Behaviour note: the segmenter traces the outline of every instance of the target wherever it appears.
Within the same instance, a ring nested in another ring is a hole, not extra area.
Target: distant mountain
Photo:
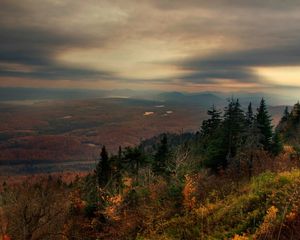
[[[191,93],[171,92],[164,92],[166,93],[161,93],[158,95],[158,99],[163,101],[170,102],[178,102],[192,104],[199,104],[199,105],[207,107],[213,105],[213,104],[218,105],[223,104],[224,100],[222,98],[210,93]]]
[[[111,90],[95,89],[65,89],[43,88],[33,88],[11,87],[0,87],[0,101],[11,101],[34,100],[48,100],[71,99],[80,99],[103,98],[129,98],[149,100],[170,102],[186,104],[197,104],[201,106],[208,107],[214,104],[222,108],[226,102],[225,100],[231,98],[238,98],[241,104],[245,106],[251,101],[254,106],[259,104],[262,97],[264,97],[269,105],[275,106],[278,105],[290,105],[299,100],[292,97],[287,97],[279,95],[272,95],[264,93],[257,93],[237,92],[233,93],[211,92],[198,92],[194,93],[180,92],[164,92],[152,90],[113,89]]]

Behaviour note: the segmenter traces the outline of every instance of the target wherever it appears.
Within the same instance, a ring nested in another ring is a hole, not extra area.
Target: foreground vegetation
[[[300,217],[300,184],[299,155],[297,134],[300,124],[300,107],[297,103],[290,114],[286,109],[280,124],[273,130],[270,117],[264,99],[255,114],[250,103],[245,113],[237,100],[231,99],[222,113],[213,107],[208,111],[209,119],[203,122],[200,131],[194,134],[183,134],[179,135],[163,134],[157,138],[145,141],[135,147],[120,148],[117,154],[110,155],[103,146],[95,172],[85,177],[79,177],[68,185],[56,177],[41,178],[34,181],[29,179],[20,185],[8,185],[4,182],[1,194],[0,235],[16,239],[134,239],[138,240],[173,239],[299,239]]]

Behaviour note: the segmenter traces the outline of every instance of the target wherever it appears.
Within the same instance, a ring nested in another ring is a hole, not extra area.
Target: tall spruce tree
[[[242,109],[238,100],[230,99],[228,105],[224,111],[223,122],[219,116],[218,119],[218,126],[212,129],[211,134],[201,139],[203,144],[201,146],[203,149],[202,153],[204,157],[203,166],[210,168],[216,173],[220,168],[225,168],[231,160],[235,157],[240,139],[244,130],[245,121],[245,117]],[[203,124],[203,127],[205,127],[209,124]]]
[[[253,168],[254,160],[257,156],[258,151],[262,149],[262,145],[260,142],[261,136],[260,131],[257,126],[256,122],[253,120],[252,124],[248,125],[249,121],[247,124],[244,135],[242,145],[239,146],[239,154],[242,159],[240,160],[245,162],[248,171],[248,175],[249,179],[252,177],[253,173]]]
[[[211,169],[214,173],[218,172],[220,168],[225,168],[227,164],[226,158],[227,150],[227,145],[225,139],[224,133],[224,129],[220,127],[218,127],[210,137],[205,139],[205,143],[200,145],[202,145],[203,166]]]
[[[283,150],[283,143],[282,143],[280,135],[278,131],[275,131],[274,136],[273,134],[272,141],[271,150],[272,154],[276,156],[282,152]]]
[[[246,116],[246,122],[247,126],[249,126],[253,125],[254,121],[254,116],[252,108],[252,103],[250,102],[247,109]]]
[[[96,167],[96,174],[99,186],[99,187],[104,188],[106,187],[110,179],[111,173],[111,168],[110,166],[108,154],[105,146],[103,146],[100,155],[100,159]]]
[[[127,162],[130,169],[130,172],[134,175],[135,179],[135,184],[138,184],[139,180],[139,170],[142,164],[144,164],[145,160],[145,157],[142,151],[139,147],[127,147],[125,148],[124,157],[125,161]]]
[[[283,137],[284,136],[282,135],[286,135],[286,131],[288,126],[290,123],[291,117],[291,113],[290,115],[289,110],[287,106],[286,106],[283,113],[282,117],[279,122],[279,123],[276,127],[275,132]],[[283,133],[284,131],[284,134]]]
[[[167,161],[169,157],[170,153],[169,151],[167,135],[165,134],[163,134],[159,145],[156,153],[154,156],[154,161],[152,167],[153,172],[157,175],[168,176],[170,173],[167,167]]]
[[[238,145],[240,144],[243,134],[245,130],[245,116],[238,99],[237,100],[231,99],[228,105],[225,109],[224,120],[223,126],[224,124],[225,142],[226,146],[227,144],[226,164],[228,164],[235,156],[237,152]]]
[[[207,112],[209,118],[203,121],[202,124],[200,134],[200,139],[199,152],[204,158],[202,163],[204,167],[210,168],[213,172],[217,172],[219,168],[225,166],[224,157],[226,154],[224,150],[224,143],[222,123],[221,111],[217,110],[214,104]]]
[[[115,177],[116,187],[119,193],[121,193],[123,188],[122,176],[123,164],[122,151],[122,147],[120,146],[119,145],[118,154],[115,158],[116,160],[115,166],[116,164],[116,170]]]
[[[298,124],[300,121],[300,105],[299,100],[294,106],[292,111],[291,114],[292,119],[294,124]]]
[[[300,104],[298,101],[293,107],[290,113],[289,113],[287,107],[285,110],[283,116],[281,120],[276,128],[276,130],[279,134],[281,139],[285,142],[288,143],[293,146],[299,142],[300,130]]]
[[[214,104],[207,112],[207,114],[209,117],[208,119],[203,121],[202,123],[201,130],[201,137],[205,137],[211,135],[219,126],[221,122],[221,112],[215,108]]]
[[[281,120],[281,122],[285,122],[288,121],[290,115],[289,111],[288,106],[286,106],[284,111],[283,116]]]
[[[262,97],[259,108],[257,110],[256,118],[256,122],[257,126],[260,131],[261,137],[261,141],[260,141],[264,148],[264,149],[269,151],[271,149],[272,135],[272,127],[271,123],[272,121],[271,117],[268,112],[265,100]]]

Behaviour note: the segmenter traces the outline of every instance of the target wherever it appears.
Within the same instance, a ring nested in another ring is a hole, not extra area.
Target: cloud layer
[[[300,24],[300,2],[296,0],[249,1],[229,0],[206,1],[202,0],[117,0],[113,1],[105,0],[47,0],[43,1],[33,0],[0,0],[0,86],[53,86],[60,87],[123,88],[179,90],[183,89],[189,91],[214,90],[230,91],[245,90],[254,91],[262,88],[269,90],[282,88],[287,92],[291,88],[300,86],[296,78],[300,72]],[[281,80],[277,76],[287,76]]]

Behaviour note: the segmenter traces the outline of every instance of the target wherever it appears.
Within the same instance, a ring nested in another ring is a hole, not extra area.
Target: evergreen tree
[[[283,116],[281,120],[281,122],[285,122],[288,121],[290,114],[287,106],[286,106],[284,111]]]
[[[256,117],[256,122],[257,126],[260,131],[261,137],[261,143],[264,147],[265,150],[270,150],[271,146],[272,134],[272,128],[271,121],[272,123],[271,117],[268,112],[266,104],[264,99],[262,98]]]
[[[124,158],[127,163],[129,166],[131,173],[134,175],[135,179],[135,183],[138,184],[139,176],[139,171],[140,167],[144,164],[145,160],[145,157],[143,153],[139,147],[133,147],[135,148],[129,147],[128,146],[125,150],[124,154]]]
[[[203,166],[209,168],[215,173],[217,173],[220,168],[225,168],[227,165],[226,155],[227,153],[227,147],[224,134],[224,129],[220,127],[216,129],[216,130],[206,142],[206,144],[202,144],[203,149],[202,150],[203,162]]]
[[[287,135],[287,130],[291,117],[290,119],[290,114],[288,108],[289,107],[285,107],[282,118],[281,119],[275,129],[276,134],[280,134],[282,138],[283,137]]]
[[[283,116],[281,120],[276,128],[276,130],[280,135],[281,139],[285,142],[291,144],[289,145],[294,145],[298,143],[299,142],[300,124],[300,104],[299,102],[295,104],[290,113],[288,112],[288,108],[285,109]]]
[[[119,146],[118,151],[118,158],[121,163],[122,157],[122,148],[123,147]]]
[[[221,112],[216,109],[214,105],[207,111],[209,118],[210,119],[205,120],[202,122],[201,131],[201,137],[209,136],[210,135],[218,128],[220,124],[222,119],[221,118]]]
[[[111,170],[109,160],[108,154],[106,150],[105,146],[103,146],[100,155],[100,159],[96,167],[96,174],[99,186],[102,188],[106,187],[110,179],[111,174]]]
[[[238,99],[237,100],[231,99],[227,107],[226,109],[225,107],[224,121],[223,126],[224,124],[225,142],[226,146],[227,144],[226,165],[236,154],[239,143],[240,145],[241,138],[245,129],[245,117],[242,109]]]
[[[245,130],[243,133],[242,140],[238,148],[238,156],[239,160],[238,161],[244,162],[247,169],[249,179],[252,177],[253,173],[253,165],[254,160],[257,156],[258,151],[262,149],[262,144],[261,146],[260,140],[261,136],[260,131],[257,126],[257,122],[255,121],[255,117],[253,113],[252,107],[252,103],[250,102],[248,106],[247,111],[245,115],[245,124],[246,122]]]
[[[98,207],[98,204],[101,199],[100,200],[99,195],[97,189],[97,182],[96,178],[97,176],[89,174],[89,175],[86,176],[82,191],[83,192],[84,200],[86,201],[86,205],[84,209],[85,216],[89,218],[94,217]]]
[[[224,119],[222,122],[219,117],[218,123],[219,127],[215,127],[209,136],[206,136],[206,138],[202,139],[202,146],[203,150],[202,153],[204,157],[204,166],[210,168],[216,173],[220,168],[225,168],[229,162],[235,157],[237,150],[245,125],[245,117],[242,109],[238,100],[231,99],[228,104],[224,111]]]
[[[152,167],[153,172],[157,175],[160,175],[167,176],[170,174],[168,169],[167,168],[167,161],[169,157],[169,151],[167,135],[165,134],[163,134],[162,138],[159,145],[156,153],[154,156],[154,161]]]
[[[222,120],[221,115],[221,111],[217,110],[214,105],[207,111],[207,115],[210,117],[208,119],[203,121],[201,127],[199,136],[197,137],[198,141],[197,143],[198,143],[197,149],[199,153],[203,155],[208,156],[208,154],[207,150],[215,136],[221,125]],[[208,163],[206,160],[204,164]],[[210,157],[207,158],[210,159]]]
[[[239,146],[238,153],[241,159],[240,160],[245,162],[247,167],[249,180],[252,177],[253,173],[253,169],[254,159],[256,159],[258,153],[263,147],[261,143],[260,142],[261,137],[260,130],[259,130],[255,121],[250,125],[247,125],[243,138],[242,144]]]
[[[254,122],[254,116],[252,108],[252,103],[250,102],[248,106],[248,108],[246,114],[246,122],[248,126],[251,126]]]
[[[298,101],[294,106],[292,111],[291,114],[292,119],[294,124],[296,124],[300,122],[300,104]]]
[[[118,150],[118,154],[116,156],[116,169],[118,172],[120,176],[121,174],[122,169],[123,171],[123,151],[121,146],[119,146]]]
[[[283,151],[283,145],[279,134],[276,130],[275,132],[272,139],[271,152],[276,156]]]
[[[224,151],[224,145],[223,128],[220,126],[222,125],[221,112],[216,110],[216,109],[213,105],[212,108],[208,111],[208,115],[211,117],[207,120],[203,121],[199,138],[200,142],[198,146],[200,154],[203,156],[202,166],[209,168],[214,172],[217,173],[220,167],[225,167],[224,158],[225,154],[226,156],[226,151]]]
[[[115,190],[119,193],[121,193],[123,188],[122,174],[123,170],[123,154],[121,146],[119,146],[118,153],[119,154],[111,156],[110,160],[111,164],[113,164],[112,170],[114,190]]]

